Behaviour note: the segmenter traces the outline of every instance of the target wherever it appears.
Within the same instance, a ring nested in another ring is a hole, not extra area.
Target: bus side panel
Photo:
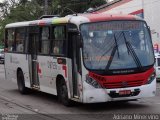
[[[71,60],[67,58],[61,58],[66,60],[66,64],[58,64],[57,62],[57,58],[55,57],[51,57],[51,60],[49,64],[51,70],[51,74],[52,78],[51,81],[52,85],[51,83],[51,88],[54,89],[55,93],[56,91],[55,95],[57,95],[57,91],[56,87],[57,89],[56,84],[58,74],[59,75],[63,76],[64,79],[66,83],[68,91],[68,96],[71,100],[72,96],[73,91],[72,93],[72,86],[73,88],[72,83],[72,73]]]
[[[65,57],[64,59],[66,59],[66,64],[65,65],[63,64],[58,64],[57,62],[57,58],[55,57],[51,57],[50,65],[52,80],[52,85],[51,83],[52,89],[53,87],[56,92],[55,95],[57,95],[57,88],[56,90],[57,87],[56,86],[57,76],[60,75],[63,77],[66,82],[67,85],[69,98],[70,98],[70,89],[68,80],[69,76],[68,73],[69,75],[68,70],[68,66],[67,62],[68,64],[67,60],[68,61]]]
[[[40,91],[41,91],[55,95],[57,95],[57,91],[56,80],[58,75],[64,76],[63,77],[66,82],[68,90],[68,95],[71,100],[73,96],[72,97],[73,92],[72,77],[72,69],[71,60],[67,58],[62,58],[61,56],[61,58],[66,60],[66,64],[58,64],[57,62],[57,58],[52,56],[38,56],[38,74],[40,86]]]
[[[5,53],[5,68],[6,80],[11,80],[16,82],[15,78],[16,80],[16,74],[14,74],[14,70],[12,66],[11,59],[12,53]]]
[[[64,78],[67,84],[67,85],[69,92],[68,91],[69,95],[69,99],[70,97],[70,91],[69,82],[67,82],[68,81],[68,77],[70,76],[68,72],[68,64],[65,65],[59,64],[57,62],[57,58],[52,56],[38,56],[38,74],[40,86],[40,91],[41,91],[55,95],[57,95],[57,93],[56,80],[58,75],[64,76],[62,77]],[[64,69],[64,65],[67,68],[65,71]]]
[[[52,79],[51,72],[51,65],[52,67],[51,57],[49,56],[38,56],[38,68],[37,68],[40,86],[40,91],[41,91],[52,94],[56,95],[56,89],[54,80]]]
[[[30,87],[30,79],[29,75],[28,62],[28,56],[24,54],[9,53],[5,53],[5,63],[6,79],[8,80],[12,80],[13,82],[17,82],[17,71],[19,67],[22,71],[24,75],[25,81],[25,83],[26,87]]]

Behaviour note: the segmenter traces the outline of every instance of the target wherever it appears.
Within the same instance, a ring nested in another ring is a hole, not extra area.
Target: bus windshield
[[[145,22],[143,21],[110,21],[108,22],[104,22],[90,23],[82,24],[80,28],[83,41],[83,57],[84,63],[86,68],[92,70],[115,70],[140,68],[149,66],[154,64],[154,59],[153,48],[148,28]]]

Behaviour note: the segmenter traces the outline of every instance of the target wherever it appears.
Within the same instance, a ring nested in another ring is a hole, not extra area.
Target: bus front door
[[[73,89],[72,87],[73,93],[73,97],[75,98],[79,98],[80,96],[79,85],[79,81],[81,81],[81,64],[80,60],[81,60],[80,56],[80,52],[77,42],[77,33],[70,33],[69,36],[69,47],[70,55],[69,55],[72,60],[72,83]]]
[[[37,47],[38,43],[37,45],[38,41],[38,36],[39,38],[38,34],[34,33],[30,33],[29,38],[30,52],[30,60],[29,65],[30,71],[31,85],[32,88],[39,89],[39,84],[38,73],[38,69],[37,54],[37,49],[38,45]]]

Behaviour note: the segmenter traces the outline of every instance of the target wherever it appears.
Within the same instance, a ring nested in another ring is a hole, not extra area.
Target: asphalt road
[[[35,120],[45,120],[47,119],[58,120],[107,120],[112,119],[110,120],[116,119],[120,120],[121,119],[125,120],[132,119],[151,119],[152,116],[152,120],[156,119],[160,119],[160,83],[157,84],[157,94],[155,97],[151,98],[143,99],[136,101],[129,102],[125,103],[121,102],[111,102],[107,103],[91,104],[76,104],[75,106],[71,107],[66,107],[62,105],[58,102],[57,97],[55,96],[40,92],[35,92],[35,91],[30,94],[26,95],[22,95],[18,92],[16,84],[10,81],[6,80],[5,81],[4,66],[0,65],[0,115],[0,120],[18,120],[26,120],[32,119]]]

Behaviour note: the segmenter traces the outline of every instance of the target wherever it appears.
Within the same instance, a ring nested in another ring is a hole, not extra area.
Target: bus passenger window
[[[49,54],[50,42],[50,31],[49,27],[45,27],[41,28],[41,35],[39,47],[39,53],[44,54]]]
[[[15,33],[14,29],[9,29],[7,30],[6,41],[6,47],[8,47],[8,51],[11,52],[11,51],[15,51],[15,46],[14,39]]]
[[[16,44],[16,52],[23,52],[24,51],[24,47],[25,35],[25,29],[23,28],[17,28],[16,31],[16,36],[15,40]]]
[[[53,29],[53,34],[54,38],[52,46],[52,53],[56,55],[65,55],[66,53],[66,36],[65,27],[63,26],[57,26],[53,28],[54,30]]]

